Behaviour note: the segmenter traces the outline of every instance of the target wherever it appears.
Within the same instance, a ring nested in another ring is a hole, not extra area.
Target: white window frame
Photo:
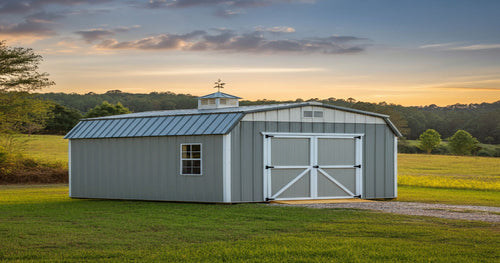
[[[180,146],[180,174],[184,176],[202,176],[203,174],[203,148],[202,143],[181,143]],[[200,162],[200,173],[198,174],[184,174],[183,171],[183,161],[185,161],[186,160],[199,160]],[[200,158],[183,158],[183,146],[185,145],[199,145],[200,147]]]

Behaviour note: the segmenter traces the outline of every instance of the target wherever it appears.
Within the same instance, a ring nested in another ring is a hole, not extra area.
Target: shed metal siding
[[[101,138],[143,137],[158,136],[191,135],[202,135],[227,134],[236,123],[243,117],[243,113],[221,113],[217,114],[186,115],[178,116],[143,117],[137,118],[118,118],[112,119],[108,118],[98,119],[91,119],[80,121],[65,137],[66,139]]]
[[[118,199],[158,200],[172,201],[223,202],[222,181],[222,135],[207,135],[205,136],[182,136],[99,139],[71,140],[71,197]],[[180,175],[180,143],[201,143],[203,148],[202,156],[203,176],[186,176]]]
[[[254,202],[263,201],[263,137],[260,132],[318,133],[365,133],[363,148],[363,198],[394,198],[394,135],[390,127],[384,124],[371,124],[359,123],[353,124],[333,123],[307,123],[291,122],[287,123],[258,121],[242,121],[231,131],[232,148],[232,160],[239,160],[232,163],[232,202]]]

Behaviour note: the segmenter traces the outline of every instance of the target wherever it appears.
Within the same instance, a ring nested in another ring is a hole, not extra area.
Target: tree
[[[71,130],[78,122],[82,118],[82,114],[77,110],[68,108],[59,104],[55,104],[51,110],[51,117],[47,120],[46,125],[43,131],[50,134],[64,134]]]
[[[43,60],[42,56],[35,54],[33,50],[29,48],[15,47],[9,47],[5,45],[5,41],[0,41],[0,92],[17,91],[27,92],[54,85],[55,83],[48,78],[48,73],[41,73],[37,72],[39,63]]]
[[[471,135],[471,134],[464,130],[458,130],[453,136],[449,138],[449,143],[450,151],[455,154],[458,155],[470,155],[473,151],[477,149],[477,144],[480,142],[475,138]]]
[[[28,92],[53,85],[55,83],[48,79],[48,73],[38,73],[38,65],[42,61],[42,57],[34,53],[32,49],[19,47],[9,47],[5,45],[5,41],[0,41],[0,133],[6,134],[10,134],[18,132],[26,132],[30,133],[43,127],[44,121],[46,120],[49,106],[47,102],[37,99]]]
[[[427,154],[430,154],[432,150],[436,148],[441,142],[441,137],[439,133],[433,129],[427,129],[426,131],[422,133],[419,137],[419,143],[417,147],[422,150],[427,152]]]
[[[130,113],[132,112],[129,109],[125,107],[119,102],[115,105],[109,103],[109,102],[105,101],[99,106],[97,106],[88,111],[84,118],[88,118],[99,117],[105,116],[116,115]]]

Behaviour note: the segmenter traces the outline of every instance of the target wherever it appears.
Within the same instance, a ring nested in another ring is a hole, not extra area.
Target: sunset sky
[[[7,40],[7,45],[29,47],[45,57],[40,71],[48,72],[57,85],[40,92],[102,93],[114,89],[135,93],[163,92],[186,93],[199,96],[214,92],[213,83],[219,78],[227,83],[225,92],[250,100],[265,99],[353,98],[363,101],[415,105],[493,102],[500,99],[500,1],[421,0],[417,1],[393,0],[180,0],[1,0],[0,5],[0,39]]]

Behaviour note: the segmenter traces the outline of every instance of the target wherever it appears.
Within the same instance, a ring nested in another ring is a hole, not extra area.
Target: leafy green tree
[[[54,85],[54,82],[48,79],[48,73],[38,73],[38,67],[43,58],[39,55],[35,54],[33,50],[29,48],[15,47],[9,47],[5,45],[5,41],[0,41],[0,133],[5,134],[10,134],[18,132],[24,132],[31,133],[42,128],[48,115],[49,103],[35,98],[28,92]]]
[[[116,115],[130,113],[132,112],[129,109],[125,107],[119,102],[117,104],[113,105],[106,101],[105,101],[100,105],[95,107],[88,111],[84,118],[88,118],[99,117],[105,116]]]
[[[51,110],[51,117],[47,120],[46,125],[43,131],[50,134],[65,134],[74,127],[83,116],[78,110],[69,108],[55,103]]]
[[[422,150],[427,152],[427,154],[430,154],[432,150],[436,148],[441,142],[441,137],[440,135],[436,130],[432,129],[427,129],[426,131],[422,133],[419,137],[419,141],[418,148]]]
[[[0,92],[17,91],[27,92],[54,85],[55,83],[49,79],[47,73],[39,73],[38,70],[39,64],[43,59],[41,55],[35,54],[33,50],[29,48],[17,47],[9,47],[5,45],[5,41],[0,41]]]
[[[30,134],[39,130],[45,126],[45,122],[49,116],[49,109],[52,103],[38,99],[35,99],[32,95],[25,92],[0,92],[0,134],[8,134],[24,132]]]
[[[471,135],[471,134],[464,130],[458,130],[453,136],[449,138],[449,146],[450,150],[453,154],[460,155],[470,155],[473,151],[477,149],[477,144],[480,142],[475,138]]]

